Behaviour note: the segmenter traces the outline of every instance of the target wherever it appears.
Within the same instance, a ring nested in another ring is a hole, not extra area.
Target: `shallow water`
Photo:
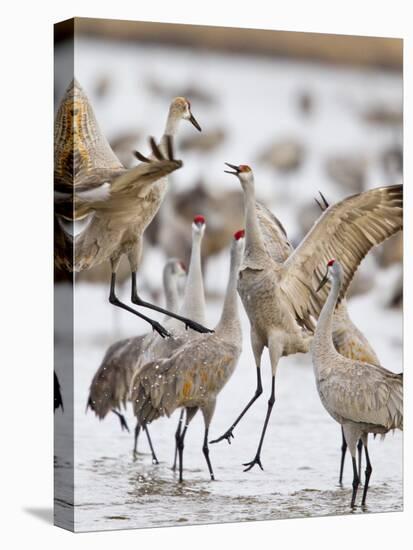
[[[343,488],[338,486],[341,435],[339,426],[329,416],[320,403],[316,390],[310,355],[294,356],[281,360],[277,374],[276,399],[262,454],[263,471],[256,468],[244,474],[242,464],[253,458],[264,418],[270,379],[269,361],[266,355],[263,364],[264,394],[235,430],[232,445],[223,442],[210,446],[210,456],[217,481],[210,482],[202,451],[203,421],[199,413],[188,428],[184,457],[184,484],[179,484],[175,473],[171,470],[174,448],[174,433],[178,418],[176,412],[171,419],[160,419],[151,426],[152,439],[161,464],[153,465],[144,433],[139,436],[139,456],[134,460],[132,454],[132,435],[121,431],[118,419],[112,414],[100,423],[90,411],[85,414],[88,386],[109,342],[103,334],[87,345],[83,329],[79,326],[75,380],[76,393],[75,404],[75,524],[79,531],[304,517],[349,513],[352,475],[350,460],[347,456]],[[402,511],[402,433],[396,432],[383,440],[370,438],[370,452],[373,469],[366,510],[356,509],[354,513]],[[238,414],[255,389],[255,372],[249,342],[247,336],[237,370],[220,395],[210,431],[210,440],[222,434]],[[401,349],[396,337],[400,330],[401,319],[399,313],[389,313],[391,329],[385,339],[380,332],[381,323],[370,324],[367,334],[380,343],[379,354],[388,363],[392,356],[392,370],[401,370]],[[99,299],[102,292],[83,284],[77,291],[77,308],[80,320],[86,318],[87,302],[92,302],[103,314],[96,317],[97,330],[108,305]],[[357,318],[369,303],[369,310],[376,313],[372,299],[364,297],[352,301],[353,317]],[[209,320],[218,317],[220,304],[216,303],[209,307]],[[243,333],[248,336],[248,321],[243,313]],[[130,428],[135,424],[129,409],[126,414]],[[64,468],[64,460],[57,456],[56,469]],[[123,315],[121,319],[129,328],[134,321]],[[62,416],[58,411],[55,422],[62,422]]]

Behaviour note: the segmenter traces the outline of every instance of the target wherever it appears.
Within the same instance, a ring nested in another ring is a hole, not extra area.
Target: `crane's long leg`
[[[186,328],[190,328],[198,332],[203,333],[210,333],[215,332],[207,328],[196,322],[160,307],[145,301],[140,298],[137,291],[136,278],[136,272],[132,272],[132,288],[131,301],[136,305],[154,310],[170,317],[177,319],[185,324]]]
[[[361,474],[362,462],[362,458],[363,442],[361,438],[360,438],[357,445],[358,457],[358,476],[359,474],[360,483],[361,485]]]
[[[345,458],[347,447],[347,443],[345,439],[344,434],[343,428],[341,428],[342,439],[341,454],[340,470],[339,479],[339,483],[342,487],[342,482],[344,466]]]
[[[352,487],[353,487],[351,503],[351,508],[355,508],[355,503],[357,492],[357,491],[360,481],[358,474],[358,471],[355,456],[352,455],[353,475],[353,480]]]
[[[182,407],[177,427],[175,434],[175,449],[174,460],[172,468],[173,471],[176,471],[177,460],[178,456],[178,442],[181,432],[184,414],[184,410]]]
[[[183,458],[184,440],[188,426],[187,423],[184,428],[180,434],[177,444],[178,449],[179,467],[179,482],[183,482]]]
[[[261,375],[260,367],[257,367],[257,386],[254,395],[244,408],[240,414],[233,423],[230,427],[223,435],[216,439],[209,442],[212,444],[219,442],[225,439],[231,444],[231,438],[234,438],[233,431],[234,429],[249,409],[253,404],[260,396],[263,392],[262,386]]]
[[[204,440],[202,449],[206,460],[211,479],[211,480],[215,480],[214,474],[209,456],[208,439],[208,427],[205,427]]]
[[[120,421],[122,432],[125,428],[128,432],[130,431],[127,423],[125,418],[123,414],[122,414],[118,411],[116,409],[112,409],[112,412],[116,415],[117,415]]]
[[[344,435],[343,428],[341,428],[342,435],[341,458],[340,468],[339,483],[342,487],[343,472],[344,468],[345,456],[347,448],[347,444]],[[361,485],[361,475],[362,459],[362,455],[363,443],[361,438],[360,438],[357,445],[358,457],[358,474]]]
[[[155,464],[159,464],[159,462],[156,455],[147,426],[144,426],[144,430],[146,434],[149,446],[151,451],[152,457],[152,463]],[[134,440],[133,455],[135,459],[137,455],[137,444],[141,426],[140,426],[139,422],[137,422],[135,427],[134,434]]]
[[[272,379],[271,392],[270,397],[268,402],[268,406],[265,420],[262,432],[257,451],[255,458],[251,461],[243,464],[245,467],[244,472],[251,470],[257,464],[263,471],[263,465],[262,467],[260,456],[263,443],[266,431],[271,413],[275,400],[275,376],[273,373]]]
[[[198,407],[192,407],[190,408],[186,408],[186,420],[184,428],[181,433],[178,441],[178,445],[179,471],[179,482],[183,482],[183,459],[184,439],[190,422],[198,410]]]
[[[135,459],[137,455],[137,448],[138,438],[140,431],[140,425],[138,421],[137,421],[134,432],[134,440],[133,455]]]
[[[357,465],[356,458],[356,453],[357,443],[362,433],[360,433],[360,430],[356,423],[343,423],[342,426],[344,437],[351,455],[353,471],[352,493],[351,504],[351,508],[354,509],[357,492],[360,482]]]
[[[162,337],[169,337],[170,333],[159,323],[151,319],[130,307],[119,300],[116,295],[115,290],[116,276],[116,272],[112,272],[111,281],[109,300],[111,304],[126,310],[136,315],[150,324],[155,331]]]
[[[363,440],[364,445],[366,460],[365,481],[361,505],[365,507],[366,498],[368,489],[369,481],[371,476],[372,470],[371,462],[370,462],[368,450],[367,445],[367,436],[368,435],[364,436],[364,442]]]
[[[152,463],[155,464],[159,464],[159,462],[156,455],[151,439],[147,426],[145,425],[143,428],[146,434],[149,446],[151,451],[152,457]]]

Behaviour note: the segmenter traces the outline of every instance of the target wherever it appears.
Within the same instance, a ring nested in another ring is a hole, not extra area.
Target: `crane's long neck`
[[[332,285],[327,299],[320,314],[312,344],[313,353],[315,357],[325,356],[328,353],[336,354],[337,352],[334,345],[332,333],[333,329],[333,320],[334,312],[341,286],[341,277],[338,275],[334,275],[332,279]]]
[[[185,288],[184,297],[181,309],[181,314],[201,324],[205,324],[205,297],[202,270],[201,261],[201,253],[202,235],[194,230],[192,238],[192,243],[190,263],[189,265],[188,276]]]
[[[180,118],[170,107],[168,114],[167,120],[165,125],[164,132],[161,138],[159,143],[159,147],[164,156],[168,156],[167,145],[167,135],[174,137],[177,132],[180,120]],[[168,176],[164,176],[158,180],[151,186],[155,194],[159,194],[158,195],[159,206],[165,195],[167,188]]]
[[[220,320],[214,331],[224,338],[234,343],[240,343],[241,337],[241,328],[238,309],[237,282],[242,255],[236,244],[231,251],[231,258],[229,275],[223,308]]]
[[[174,313],[178,311],[179,303],[179,295],[178,290],[177,277],[172,275],[169,271],[165,271],[163,275],[163,281],[166,303],[166,309]],[[165,316],[165,320],[169,318],[168,316]]]
[[[333,317],[332,328],[333,333],[337,331],[343,331],[348,329],[349,325],[352,325],[352,322],[349,316],[347,308],[347,304],[345,298],[335,308]]]
[[[245,226],[245,240],[244,263],[247,264],[253,264],[259,266],[264,263],[265,256],[266,254],[264,242],[258,220],[256,208],[255,189],[254,183],[252,181],[244,187],[244,204]]]
[[[168,135],[174,137],[176,136],[181,118],[175,112],[170,109],[168,115],[165,126],[163,134],[160,141],[160,146],[163,153],[165,154],[167,153],[166,148],[166,139]]]

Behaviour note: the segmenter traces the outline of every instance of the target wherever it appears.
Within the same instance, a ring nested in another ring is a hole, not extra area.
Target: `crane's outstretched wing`
[[[110,146],[97,121],[91,104],[87,96],[77,80],[73,78],[63,97],[56,115],[54,127],[54,185],[57,198],[61,200],[68,195],[70,199],[74,193],[92,191],[96,190],[105,182],[109,182],[126,170],[120,162]]]
[[[348,313],[346,299],[344,299],[337,306],[334,313],[333,322],[333,342],[336,349],[340,354],[347,358],[364,362],[376,365],[380,365],[380,361],[370,343],[364,335],[352,321]]]
[[[275,262],[280,263],[284,263],[285,261],[293,251],[293,247],[289,241],[285,230],[281,223],[271,211],[261,203],[256,202],[256,207],[257,215],[260,227],[264,240],[265,247],[268,253]]]
[[[166,155],[162,151],[151,136],[150,143],[152,154],[150,158],[136,151],[135,155],[142,163],[128,170],[109,182],[106,191],[101,185],[100,196],[97,189],[94,193],[76,193],[74,197],[74,212],[75,218],[82,218],[94,211],[123,211],[134,207],[133,199],[145,197],[153,183],[182,167],[182,161],[174,158],[172,143],[172,139],[169,135],[166,140]]]
[[[134,207],[133,199],[144,197],[149,190],[151,184],[183,166],[182,160],[175,160],[172,145],[172,139],[169,135],[166,139],[166,155],[161,151],[154,139],[150,137],[150,144],[152,153],[150,159],[136,151],[135,155],[142,163],[128,170],[122,169],[110,171],[106,169],[96,169],[87,176],[82,177],[82,183],[70,189],[55,182],[55,213],[65,219],[70,221],[82,220],[94,212],[101,211],[109,211],[130,209]]]
[[[129,170],[113,182],[111,188],[111,193],[122,193],[130,191],[134,193],[139,190],[146,189],[148,184],[152,183],[165,176],[182,167],[183,162],[174,158],[173,144],[171,135],[166,137],[166,153],[165,155],[155,141],[153,137],[149,138],[152,154],[149,158],[137,151],[134,152],[137,159],[141,161],[141,164]]]
[[[347,198],[327,208],[301,243],[289,257],[282,268],[280,286],[292,305],[295,315],[304,321],[309,315],[318,316],[329,292],[326,284],[319,293],[314,292],[324,275],[326,263],[333,258],[338,259],[342,265],[344,277],[339,299],[343,298],[357,268],[370,249],[402,229],[403,217],[403,195],[402,184],[373,189]]]
[[[319,385],[320,396],[323,402],[328,403],[328,407],[344,418],[352,421],[373,424],[382,426],[387,430],[396,428],[403,429],[403,375],[393,373],[382,367],[365,363],[351,361],[343,358],[342,362],[346,369],[333,369],[327,379],[321,379]]]

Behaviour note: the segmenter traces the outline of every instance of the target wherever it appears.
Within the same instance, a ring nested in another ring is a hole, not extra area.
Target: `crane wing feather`
[[[270,257],[277,263],[284,263],[285,261],[293,251],[293,247],[289,241],[285,230],[281,223],[271,211],[261,203],[257,202],[256,207],[257,215],[260,227],[263,237],[266,250]]]
[[[89,392],[88,404],[99,418],[104,418],[111,409],[125,407],[129,396],[130,385],[144,339],[144,335],[121,340],[110,346],[92,380]]]
[[[335,258],[339,260],[343,269],[343,282],[339,300],[343,298],[358,266],[371,248],[402,229],[403,217],[403,199],[402,184],[373,189],[347,198],[327,208],[317,221],[301,243],[286,260],[282,268],[280,286],[290,302],[297,317],[304,320],[311,315],[317,318],[329,292],[326,284],[319,293],[314,292],[325,273],[325,266],[330,259]]]
[[[355,422],[372,424],[382,426],[387,430],[395,428],[403,429],[403,375],[393,373],[382,367],[370,364],[357,362],[343,358],[345,368],[344,373],[341,369],[333,367],[326,378],[321,375],[318,385],[321,398],[328,408],[345,419]]]
[[[238,358],[240,351],[239,346],[225,342],[215,334],[197,337],[180,348],[168,358],[150,362],[141,368],[132,381],[131,396],[135,414],[141,423],[147,423],[161,416],[169,416],[177,409],[189,403],[209,398],[211,394],[217,394],[229,378]]]
[[[82,186],[77,186],[74,194],[68,194],[67,199],[63,200],[60,187],[56,190],[60,193],[57,202],[60,214],[70,218],[81,219],[93,212],[100,211],[104,212],[114,210],[119,211],[132,210],[136,207],[134,199],[139,198],[144,198],[149,191],[152,184],[183,166],[182,160],[177,160],[163,154],[151,137],[150,143],[152,151],[151,157],[147,158],[140,154],[142,162],[129,170],[119,170],[110,174],[105,171],[90,175],[85,180]],[[167,153],[172,152],[171,139],[168,135],[167,144]],[[105,192],[99,192],[105,185]],[[100,185],[96,185],[99,180]]]

